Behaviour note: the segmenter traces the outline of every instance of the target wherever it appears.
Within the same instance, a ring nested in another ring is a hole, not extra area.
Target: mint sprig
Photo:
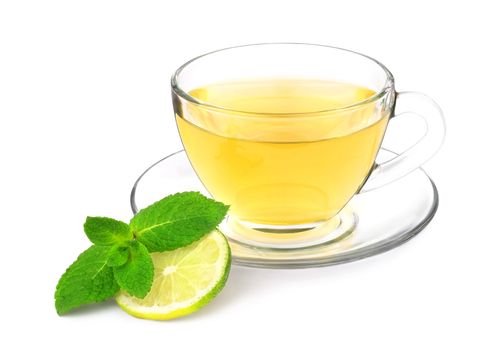
[[[111,245],[117,243],[119,243],[133,239],[133,235],[128,224],[121,221],[105,217],[87,217],[87,218],[84,224],[84,231],[91,242],[97,245]]]
[[[106,217],[87,217],[83,230],[93,245],[83,252],[61,277],[57,285],[55,295],[55,307],[60,315],[82,305],[103,301],[113,296],[121,289],[138,298],[144,298],[150,290],[153,282],[154,266],[149,253],[177,249],[188,245],[200,239],[215,229],[225,216],[229,207],[221,203],[205,197],[197,192],[183,192],[166,197],[144,209],[131,219],[130,224]]]
[[[128,260],[125,264],[113,267],[114,278],[121,288],[130,294],[139,298],[144,298],[150,290],[153,281],[154,271],[153,262],[146,247],[138,241],[134,240],[130,242],[129,251],[130,256]]]
[[[146,246],[150,252],[159,252],[176,249],[190,244],[199,239],[212,230],[223,220],[228,210],[228,206],[203,196],[199,193],[195,192],[185,192],[166,197],[148,207],[141,210],[131,219],[130,224],[131,229],[136,239]]]
[[[56,309],[59,314],[64,314],[72,309],[81,305],[103,301],[115,295],[119,290],[119,286],[115,280],[112,268],[107,266],[108,252],[111,247],[93,245],[81,254],[77,259],[66,271],[62,276],[57,284],[55,296],[55,303]]]

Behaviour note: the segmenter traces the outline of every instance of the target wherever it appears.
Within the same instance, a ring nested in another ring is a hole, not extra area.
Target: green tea
[[[372,169],[375,156],[379,149],[389,117],[376,111],[375,102],[366,103],[352,108],[348,107],[371,98],[376,93],[368,88],[340,82],[308,80],[259,80],[221,83],[190,90],[190,95],[204,104],[189,103],[175,116],[184,146],[192,165],[203,183],[215,199],[231,205],[230,213],[241,220],[257,223],[276,225],[291,225],[316,222],[326,220],[337,214],[357,191]]]

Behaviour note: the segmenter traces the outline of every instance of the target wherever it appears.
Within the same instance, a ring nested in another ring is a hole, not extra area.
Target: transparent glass
[[[321,266],[350,262],[384,252],[408,241],[421,231],[432,220],[438,205],[438,193],[432,181],[422,169],[418,168],[407,175],[389,184],[364,193],[359,193],[352,198],[339,215],[342,219],[354,217],[356,222],[346,236],[332,241],[330,234],[319,237],[315,242],[307,232],[299,232],[296,236],[290,234],[287,240],[288,248],[285,243],[278,245],[267,242],[265,237],[259,237],[259,241],[244,238],[239,232],[229,229],[228,224],[230,220],[225,220],[219,228],[227,235],[231,247],[233,264],[266,268],[301,268]],[[195,173],[184,151],[179,150],[148,167],[139,177],[135,183],[131,192],[131,207],[134,214],[164,197],[182,191],[199,191],[205,195],[210,196]],[[384,162],[396,157],[395,153],[381,148],[376,162]],[[302,246],[306,239],[310,246]],[[343,225],[350,225],[354,222],[350,220]]]
[[[252,246],[282,249],[300,249],[342,240],[356,230],[358,219],[354,213],[344,209],[354,195],[386,185],[410,173],[434,155],[442,143],[445,128],[441,110],[432,100],[418,93],[395,93],[393,76],[385,66],[370,57],[352,51],[321,45],[280,43],[240,46],[217,51],[192,59],[177,70],[172,79],[173,103],[179,132],[190,163],[207,190],[214,198],[232,206],[230,216],[220,227],[228,236]],[[424,137],[402,154],[379,164],[375,162],[389,119],[410,113],[420,114],[425,120],[429,129]],[[297,99],[291,98],[278,109],[276,101],[293,91],[301,91]],[[254,91],[251,95],[237,95],[241,91]],[[344,100],[335,100],[344,95],[352,96]]]

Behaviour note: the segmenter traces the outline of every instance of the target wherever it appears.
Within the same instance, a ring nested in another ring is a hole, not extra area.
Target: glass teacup
[[[178,69],[172,79],[173,102],[180,136],[193,168],[208,191],[215,199],[230,205],[229,220],[225,223],[237,236],[273,247],[307,246],[329,234],[332,239],[344,237],[354,228],[356,221],[349,213],[340,213],[355,194],[385,185],[411,172],[435,154],[443,141],[444,127],[441,111],[433,101],[418,93],[395,93],[393,76],[385,66],[370,57],[348,50],[320,45],[281,43],[250,45],[219,50],[193,59]],[[374,163],[389,121],[393,117],[396,101],[417,111],[427,122],[428,132],[420,141],[403,154],[381,164]]]

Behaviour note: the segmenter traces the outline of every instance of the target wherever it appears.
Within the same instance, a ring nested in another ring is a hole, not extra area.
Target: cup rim
[[[178,96],[194,104],[217,111],[235,113],[247,115],[286,116],[306,116],[314,114],[318,115],[321,114],[348,110],[356,108],[378,100],[386,94],[390,90],[394,90],[394,77],[387,67],[377,60],[369,56],[356,51],[329,45],[308,43],[296,42],[268,42],[264,43],[258,43],[232,46],[208,52],[204,54],[195,57],[181,65],[173,74],[171,78],[171,88]],[[373,95],[363,100],[349,105],[322,110],[303,112],[256,112],[233,109],[199,100],[183,90],[179,85],[179,76],[183,70],[195,61],[212,54],[224,51],[246,47],[257,46],[266,46],[269,45],[285,45],[312,46],[328,48],[355,54],[370,60],[377,64],[383,70],[386,75],[386,80],[381,89]]]

